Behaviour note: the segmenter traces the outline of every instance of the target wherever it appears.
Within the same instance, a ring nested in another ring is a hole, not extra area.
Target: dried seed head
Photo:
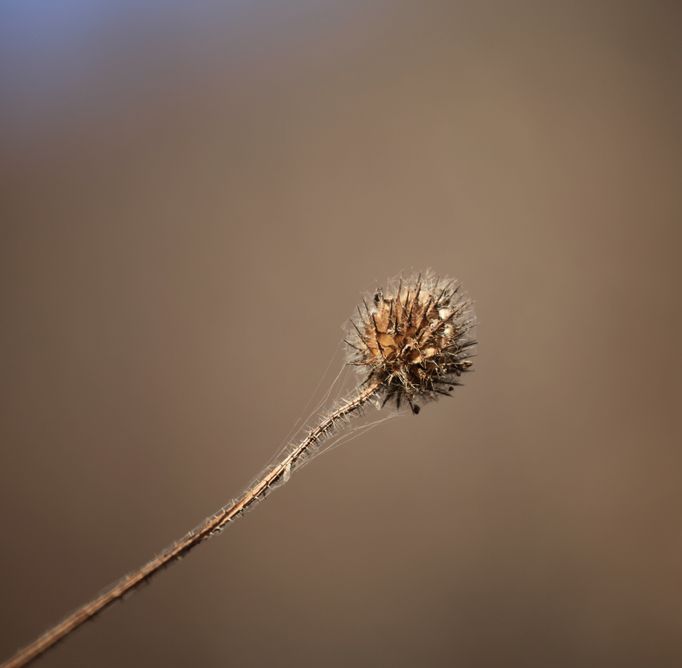
[[[351,326],[346,342],[350,348],[349,363],[358,367],[365,377],[364,383],[380,383],[384,404],[394,398],[399,409],[402,399],[406,400],[415,414],[419,412],[419,402],[435,399],[440,395],[450,395],[462,373],[470,370],[476,342],[469,334],[476,323],[471,301],[463,294],[457,281],[438,277],[430,272],[394,280],[384,289],[380,288],[358,308],[358,315],[349,322]]]

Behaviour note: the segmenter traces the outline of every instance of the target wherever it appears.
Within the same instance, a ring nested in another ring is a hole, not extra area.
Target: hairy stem
[[[256,504],[276,484],[286,481],[290,473],[301,458],[330,434],[336,421],[356,412],[376,394],[380,386],[377,382],[361,390],[323,420],[292,450],[274,466],[268,469],[235,501],[225,506],[190,531],[140,568],[126,575],[106,591],[79,608],[1,665],[0,668],[20,668],[27,665],[66,637],[84,623],[92,619],[111,604],[133,591],[163,568],[187,553],[199,544],[219,532],[248,508]]]

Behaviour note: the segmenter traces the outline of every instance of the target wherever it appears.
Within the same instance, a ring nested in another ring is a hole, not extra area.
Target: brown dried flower
[[[365,376],[364,384],[380,384],[384,404],[394,398],[399,409],[402,399],[406,400],[415,414],[419,412],[418,400],[427,401],[442,395],[449,396],[462,373],[470,370],[476,341],[468,335],[476,323],[471,302],[463,293],[457,281],[438,277],[431,272],[394,280],[384,289],[380,288],[358,308],[358,317],[351,320],[351,330],[345,341],[351,349],[349,363],[359,368]]]
[[[419,412],[418,400],[426,401],[451,392],[463,372],[470,371],[475,341],[468,335],[475,324],[471,302],[461,291],[457,281],[441,279],[429,272],[391,282],[386,289],[378,289],[358,310],[358,318],[351,321],[352,330],[346,342],[350,348],[350,364],[357,366],[365,376],[359,387],[308,431],[303,439],[285,448],[276,463],[265,468],[240,496],[228,503],[149,561],[76,610],[5,662],[0,668],[21,668],[31,662],[116,601],[128,595],[162,569],[219,532],[266,496],[273,489],[288,480],[292,472],[346,420],[359,412],[377,397],[383,400],[382,405],[394,398],[398,407],[404,397],[415,414]]]

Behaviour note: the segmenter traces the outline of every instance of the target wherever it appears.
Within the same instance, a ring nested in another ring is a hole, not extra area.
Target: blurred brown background
[[[429,267],[459,277],[478,304],[480,352],[476,371],[454,398],[392,422],[316,461],[242,521],[44,657],[43,666],[682,666],[682,473],[680,393],[680,10],[677,2],[628,3],[466,2],[313,2],[145,3],[16,0],[0,8],[2,222],[1,231],[0,655],[4,657],[240,492],[290,430],[342,335],[340,328],[362,292],[404,269]]]

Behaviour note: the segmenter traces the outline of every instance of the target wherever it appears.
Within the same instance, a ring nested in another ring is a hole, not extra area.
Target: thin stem
[[[290,473],[301,458],[330,433],[336,421],[354,413],[375,395],[380,386],[377,382],[363,389],[324,419],[290,452],[273,467],[268,469],[235,501],[222,508],[137,570],[126,575],[109,589],[75,611],[5,662],[0,668],[20,668],[27,665],[66,637],[84,623],[92,619],[111,604],[133,591],[163,568],[187,553],[199,544],[219,532],[248,508],[254,505],[277,483],[286,481]]]

